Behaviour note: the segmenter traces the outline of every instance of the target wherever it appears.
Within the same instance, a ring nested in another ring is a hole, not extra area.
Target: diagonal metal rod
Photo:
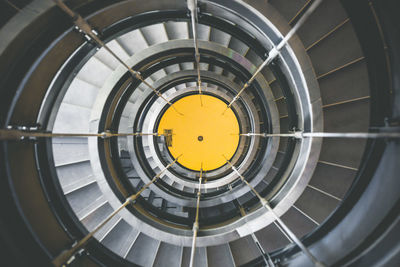
[[[325,266],[325,265],[317,260],[311,253],[308,248],[303,245],[303,244],[297,237],[287,226],[280,218],[270,206],[268,201],[264,198],[256,191],[254,187],[250,185],[250,184],[231,163],[225,156],[224,157],[231,168],[240,178],[242,182],[246,184],[256,196],[259,200],[263,207],[267,209],[272,215],[279,225],[287,235],[305,254],[312,261],[316,267],[321,267]]]
[[[198,222],[199,218],[199,209],[201,193],[201,189],[203,170],[201,166],[200,173],[199,182],[197,196],[196,213],[195,217],[195,221],[193,225],[193,237],[192,242],[191,255],[189,267],[193,267],[195,255],[196,245],[197,234],[198,232],[199,226]]]
[[[74,244],[72,248],[64,251],[57,256],[57,257],[52,260],[53,265],[57,267],[63,266],[72,262],[74,258],[75,253],[82,249],[94,235],[97,232],[102,228],[116,215],[123,209],[130,204],[134,204],[135,200],[140,196],[140,194],[152,184],[156,182],[166,170],[175,164],[181,155],[174,160],[174,161],[169,164],[161,171],[155,176],[153,178],[150,182],[145,185],[135,194],[128,197],[124,203],[117,209],[112,213],[92,231],[83,238],[78,242]]]
[[[264,249],[261,245],[258,239],[254,233],[252,233],[251,236],[253,240],[260,252],[263,258],[266,265],[266,267],[275,267],[275,265],[272,260],[270,256]],[[242,217],[245,217],[246,215],[245,209],[239,204],[238,205],[240,206],[238,206],[240,213]]]
[[[178,111],[171,102],[164,97],[162,95],[159,91],[155,89],[152,85],[145,81],[140,72],[134,70],[129,66],[117,55],[99,38],[88,22],[84,19],[77,13],[72,10],[66,5],[64,4],[62,0],[53,0],[64,12],[71,16],[75,25],[85,34],[89,37],[99,46],[103,48],[107,51],[118,61],[136,78],[138,79],[152,90],[157,96],[161,98],[173,108],[179,115],[184,115]]]
[[[292,137],[300,139],[303,138],[317,137],[324,138],[349,138],[366,139],[389,138],[400,138],[400,132],[381,132],[377,133],[365,132],[354,132],[350,133],[332,132],[316,132],[306,133],[299,131],[294,132],[278,134],[258,133],[252,133],[240,134],[240,136],[246,136],[275,137]]]
[[[273,267],[275,266],[271,259],[269,255],[264,249],[261,245],[258,239],[253,232],[252,234],[251,232],[251,236],[259,251],[262,256],[263,259],[267,267]]]
[[[113,133],[109,132],[97,133],[54,133],[48,132],[30,131],[11,129],[0,129],[0,140],[22,140],[26,138],[47,138],[80,137],[92,137],[109,138],[113,137],[136,136],[163,136],[163,134],[155,133]]]
[[[198,91],[199,91],[201,106],[202,104],[203,106],[201,94],[202,95],[201,83],[200,68],[200,55],[198,45],[197,25],[198,23],[197,2],[197,0],[187,0],[187,5],[191,15],[191,26],[193,37],[195,52],[195,61],[197,72],[197,77]]]
[[[270,257],[269,253],[265,252],[267,257],[268,263],[268,267],[275,267],[276,266],[272,260],[271,255]]]
[[[288,42],[294,35],[318,6],[323,0],[315,0],[303,15],[297,22],[280,42],[278,45],[271,49],[266,60],[262,63],[254,73],[250,79],[246,82],[242,88],[232,100],[228,105],[226,109],[231,108],[232,104],[238,99],[245,89],[249,87],[256,77],[261,71],[264,67],[268,65],[279,55],[280,51]]]

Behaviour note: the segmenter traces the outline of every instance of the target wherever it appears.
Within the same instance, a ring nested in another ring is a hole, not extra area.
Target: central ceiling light
[[[183,167],[200,172],[201,167],[205,171],[213,170],[225,165],[226,161],[225,157],[229,159],[232,158],[236,151],[239,143],[239,124],[236,115],[231,109],[227,109],[227,104],[223,101],[216,97],[208,95],[191,95],[182,98],[174,103],[174,107],[185,115],[181,115],[172,108],[167,109],[161,118],[158,128],[158,133],[162,134],[166,131],[172,132],[172,141],[168,147],[171,155],[175,158],[182,154],[178,161]]]

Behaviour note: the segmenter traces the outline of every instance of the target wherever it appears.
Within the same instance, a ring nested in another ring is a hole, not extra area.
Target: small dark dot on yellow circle
[[[199,142],[203,141],[203,136],[198,136],[197,140],[198,138],[198,141],[201,141]]]

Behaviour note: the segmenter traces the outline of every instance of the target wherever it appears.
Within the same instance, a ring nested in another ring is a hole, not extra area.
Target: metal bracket
[[[106,131],[101,133],[101,138],[104,139],[112,137],[114,135],[110,132],[112,131],[107,130]]]
[[[65,264],[66,264],[66,266],[70,265],[72,263],[78,258],[83,256],[88,253],[87,252],[85,249],[86,248],[81,248],[83,249],[78,250],[75,254],[71,256]],[[76,242],[76,240],[74,244],[78,243]]]
[[[293,129],[290,133],[294,134],[293,135],[293,138],[298,139],[302,139],[304,138],[303,133],[303,131],[299,129],[298,129],[295,127],[293,127]]]
[[[33,142],[37,141],[37,137],[28,135],[31,132],[37,132],[41,129],[41,125],[39,124],[34,124],[30,126],[15,126],[9,125],[7,126],[7,130],[1,130],[0,134],[1,138],[0,139],[5,140],[26,141],[33,141]],[[27,132],[26,136],[23,134]]]
[[[83,35],[83,36],[86,40],[92,44],[96,45],[99,49],[100,48],[102,47],[89,35],[77,25],[76,24],[74,28],[79,34]],[[96,30],[92,29],[91,31],[94,35],[99,37],[99,33]]]
[[[232,185],[233,184],[228,184],[228,188],[231,192],[233,190]]]

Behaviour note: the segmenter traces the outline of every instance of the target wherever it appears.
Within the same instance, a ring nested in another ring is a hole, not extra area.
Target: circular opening
[[[186,168],[197,171],[201,170],[206,171],[217,169],[225,164],[227,159],[232,158],[239,144],[239,125],[237,117],[231,109],[227,109],[226,103],[215,97],[207,95],[191,95],[183,98],[174,103],[173,107],[169,107],[162,116],[158,128],[158,134],[164,134],[166,140],[166,144],[172,156],[175,158],[179,157],[178,162]]]

